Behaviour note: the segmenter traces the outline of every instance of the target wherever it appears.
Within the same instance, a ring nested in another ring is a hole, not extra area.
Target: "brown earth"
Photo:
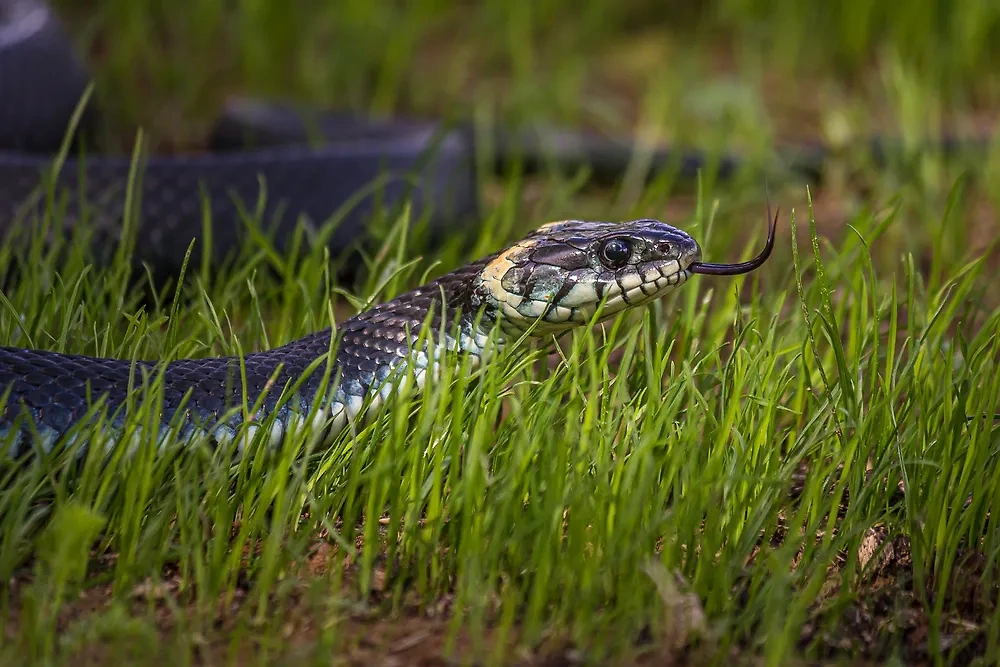
[[[249,621],[251,588],[242,580],[230,600],[220,599],[212,610],[197,609],[176,571],[164,571],[161,582],[144,582],[116,601],[111,584],[90,585],[60,608],[56,633],[63,636],[110,613],[147,620],[151,635],[138,643],[115,622],[108,632],[89,630],[86,641],[66,656],[75,665],[105,665],[124,660],[137,665],[176,658],[176,636],[188,636],[196,665],[257,664],[266,655],[266,664],[431,665],[485,664],[496,637],[496,628],[488,625],[483,643],[477,643],[464,631],[452,634],[450,624],[458,612],[449,593],[423,604],[405,593],[394,611],[390,611],[393,586],[383,565],[374,568],[371,596],[363,603],[357,594],[358,569],[321,535],[301,567],[288,578],[291,588],[274,606],[275,614],[258,624]],[[959,556],[943,607],[939,647],[931,646],[933,619],[929,612],[937,586],[933,580],[917,587],[909,542],[904,535],[890,535],[883,525],[870,530],[856,554],[843,553],[830,567],[827,580],[812,606],[799,640],[800,648],[815,657],[806,664],[830,664],[852,658],[852,664],[878,663],[895,654],[909,665],[933,664],[938,652],[950,654],[957,664],[966,664],[985,653],[998,594],[995,573],[986,572],[987,558],[971,549]],[[641,638],[617,665],[706,665],[718,649],[697,598],[665,580],[658,583],[675,614],[673,626]],[[564,637],[553,635],[533,646],[517,646],[504,663],[531,667],[584,664],[589,658]],[[8,641],[15,640],[22,611],[22,595],[32,582],[28,572],[12,581],[13,614],[7,626]],[[841,600],[842,569],[852,558],[857,564],[857,577],[849,584],[856,593],[839,610],[839,620],[831,626],[828,606]],[[745,643],[732,649],[727,659],[737,665],[763,663],[755,648]],[[115,556],[94,554],[89,572],[92,581],[109,573]],[[780,545],[784,537],[781,530],[761,542],[761,550]],[[336,584],[330,573],[335,570],[343,575]],[[191,619],[203,619],[192,633]],[[507,642],[516,642],[516,628]]]

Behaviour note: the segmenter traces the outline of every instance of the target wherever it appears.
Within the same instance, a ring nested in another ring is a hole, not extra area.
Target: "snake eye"
[[[610,268],[615,269],[625,265],[631,256],[632,252],[631,244],[627,240],[620,238],[614,238],[605,242],[600,249],[600,258],[603,263]]]

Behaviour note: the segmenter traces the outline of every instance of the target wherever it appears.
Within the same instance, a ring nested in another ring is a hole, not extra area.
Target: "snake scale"
[[[158,370],[162,370],[162,402],[158,414],[160,435],[205,435],[218,444],[233,438],[247,414],[253,422],[270,424],[270,443],[278,443],[293,425],[310,422],[330,439],[365,408],[377,408],[410,377],[420,390],[447,349],[466,354],[475,366],[487,352],[524,337],[547,337],[647,304],[684,284],[692,274],[736,275],[754,270],[766,261],[774,245],[775,216],[763,251],[752,260],[738,264],[703,263],[700,245],[688,233],[658,220],[643,219],[620,223],[567,220],[546,224],[510,246],[358,314],[338,325],[274,348],[237,357],[187,358],[160,364],[0,346],[0,445],[13,457],[52,450],[95,414],[94,401],[99,400],[113,432],[123,425],[130,395]],[[245,399],[255,412],[241,410]]]

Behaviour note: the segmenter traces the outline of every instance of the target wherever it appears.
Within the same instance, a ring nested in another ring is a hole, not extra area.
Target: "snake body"
[[[377,408],[410,378],[422,389],[429,373],[436,374],[442,353],[450,350],[467,355],[474,367],[490,349],[501,349],[515,338],[549,336],[647,303],[682,285],[693,272],[736,272],[725,265],[703,264],[700,246],[688,233],[657,220],[645,219],[622,223],[563,221],[544,225],[517,243],[354,316],[334,328],[328,328],[279,347],[238,357],[188,358],[161,364],[0,346],[0,436],[16,457],[39,449],[49,451],[96,412],[92,407],[97,399],[111,425],[121,427],[130,394],[162,368],[161,406],[157,414],[161,433],[201,433],[220,443],[232,438],[247,414],[256,423],[271,423],[270,441],[277,443],[293,424],[310,421],[331,438],[366,407]],[[240,410],[245,400],[255,411]]]

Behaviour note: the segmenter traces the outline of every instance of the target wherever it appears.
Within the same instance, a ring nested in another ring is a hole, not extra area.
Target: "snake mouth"
[[[748,273],[762,266],[770,256],[774,246],[776,223],[780,210],[776,209],[774,217],[770,216],[770,205],[768,205],[768,215],[770,222],[768,237],[764,249],[754,258],[746,262],[730,264],[695,262],[689,265],[687,269],[690,273],[706,275],[739,275]]]

